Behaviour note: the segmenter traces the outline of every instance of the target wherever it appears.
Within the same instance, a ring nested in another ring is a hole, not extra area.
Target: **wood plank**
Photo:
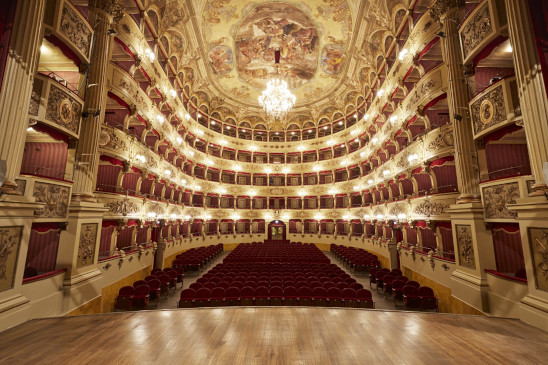
[[[473,316],[350,309],[295,307],[233,307],[115,313],[34,320],[4,332],[0,344],[0,364],[33,363],[124,364],[146,363],[169,364],[175,363],[196,364],[325,364],[455,363],[486,364],[501,363],[510,364],[547,364],[548,344],[548,333],[516,320]]]

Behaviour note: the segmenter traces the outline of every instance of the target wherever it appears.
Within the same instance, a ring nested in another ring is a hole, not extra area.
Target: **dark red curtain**
[[[136,238],[136,243],[139,244],[146,243],[147,241],[148,226],[144,226],[143,228],[138,228]]]
[[[20,170],[21,174],[27,174],[44,176],[59,179],[65,179],[65,172],[68,150],[68,146],[66,143],[28,142],[25,145],[23,158]]]
[[[487,143],[485,149],[486,157],[490,180],[519,175],[527,175],[531,174],[531,170],[529,160],[527,146],[526,144],[503,144]]]
[[[453,237],[451,225],[449,222],[448,226],[441,226],[438,223],[438,227],[440,234],[442,242],[442,248],[444,253],[449,254],[453,254],[454,256],[454,250]]]
[[[430,248],[431,249],[434,250],[437,248],[436,241],[435,233],[429,229],[425,228],[419,227],[419,231],[421,235],[423,251],[428,252]]]
[[[112,234],[115,230],[117,226],[113,225],[111,226],[106,226],[108,227],[103,226],[101,230],[100,244],[99,251],[100,254],[108,252],[110,252],[111,246],[111,240]]]
[[[101,164],[98,168],[97,181],[96,190],[114,192],[116,191],[118,176],[123,167],[116,165],[109,165]]]
[[[135,194],[137,187],[138,179],[140,178],[141,174],[134,173],[132,172],[127,172],[129,173],[125,173],[122,182],[122,186],[124,190],[129,190],[130,195],[131,194]]]
[[[413,174],[413,176],[417,182],[418,190],[419,195],[424,195],[428,194],[432,187],[431,176],[426,173],[420,173],[418,174]]]
[[[152,185],[154,181],[154,180],[147,178],[146,178],[142,180],[140,188],[140,192],[143,194],[150,194]]]
[[[405,226],[404,226],[406,233],[406,243],[410,245],[416,245],[417,243],[417,234],[416,230],[407,225]]]
[[[525,268],[521,238],[518,224],[509,224],[494,224],[492,228],[492,233],[495,255],[497,270],[500,272],[513,274],[520,269]]]
[[[36,225],[33,225],[30,236],[25,266],[33,267],[40,273],[49,272],[55,270],[57,256],[59,243],[60,233],[60,229],[50,229],[48,230],[36,229]]]
[[[445,164],[440,166],[436,166],[432,167],[432,172],[433,172],[437,182],[437,192],[440,193],[454,192],[458,190],[457,187],[457,182],[456,169],[455,165],[449,164]]]
[[[116,245],[118,249],[126,249],[132,245],[132,236],[135,225],[130,227],[129,226],[118,232],[117,239],[117,245]]]

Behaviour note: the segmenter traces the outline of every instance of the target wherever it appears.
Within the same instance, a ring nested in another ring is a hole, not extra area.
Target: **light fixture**
[[[187,180],[186,179],[182,179],[181,182],[184,186],[187,182]]]
[[[246,129],[242,129],[242,132],[245,133],[246,131]]]
[[[28,132],[34,131],[34,128],[32,127],[28,127],[27,129],[27,133]]]
[[[330,189],[328,192],[328,194],[333,195],[334,195],[338,192],[334,189]]]
[[[384,170],[383,173],[384,176],[386,176],[390,174],[390,171],[388,170]]]
[[[341,121],[337,124],[342,125],[343,125],[343,122]]]
[[[233,220],[238,220],[242,217],[238,214],[234,214],[233,216]]]
[[[163,172],[167,175],[170,176],[171,175],[171,171],[167,169]]]
[[[304,151],[305,149],[306,148],[302,145],[300,145],[296,148],[300,151]]]
[[[199,185],[195,185],[194,188],[194,190],[199,191],[201,190],[201,186]]]
[[[383,215],[381,214],[377,214],[377,219],[379,220],[383,220]]]
[[[227,141],[223,139],[222,141],[221,139],[219,143],[224,146],[226,146],[228,143],[228,141]]]
[[[353,141],[355,142],[359,142],[359,138],[357,138]]]
[[[173,89],[171,89],[170,92],[172,97],[175,98],[177,95],[176,91]]]
[[[177,139],[176,140],[178,144],[182,144],[183,140],[181,137],[177,137]]]
[[[212,216],[208,214],[203,217],[207,220],[209,220],[213,217]]]
[[[268,213],[267,212],[264,216],[265,220],[269,221],[272,220],[272,215]]]
[[[146,163],[146,157],[142,155],[138,154],[136,155],[136,159],[140,160],[143,164]]]
[[[282,217],[282,219],[286,220],[286,221],[290,219],[290,215],[287,213],[285,213]]]
[[[346,160],[342,160],[340,163],[341,166],[347,166],[348,165],[348,161]]]
[[[290,172],[290,169],[288,167],[284,167],[282,170],[283,173],[286,174]]]
[[[365,121],[369,119],[370,115],[369,114],[365,114],[363,118],[364,120]]]
[[[393,124],[396,122],[397,118],[397,117],[398,116],[394,115],[390,117],[390,121],[392,125]]]
[[[298,194],[301,198],[302,197],[306,195],[306,192],[301,190],[301,191],[298,192]]]
[[[202,117],[203,116],[199,113],[198,112],[197,117],[198,119]]]
[[[230,126],[226,126],[226,129],[229,130],[232,128]]]
[[[190,120],[191,117],[190,114],[186,113],[188,114],[185,114],[185,117],[187,121]]]
[[[212,120],[211,123],[211,125],[215,125],[216,123],[216,122]]]
[[[275,132],[275,135],[279,135],[279,132]]]
[[[213,161],[210,159],[206,159],[205,162],[206,165],[210,166],[214,165],[214,161]]]
[[[250,148],[251,151],[257,151],[258,147],[255,145],[251,145]]]
[[[265,168],[265,173],[270,174],[272,173],[272,169],[270,168]]]
[[[256,192],[252,190],[252,191],[249,192],[249,194],[252,198],[253,197],[256,195]]]
[[[379,98],[383,96],[385,91],[383,89],[379,89],[377,93],[377,97],[379,97]]]
[[[226,194],[227,192],[227,190],[226,189],[221,187],[222,188],[218,188],[220,189],[218,190],[220,194]]]
[[[359,186],[355,185],[354,187],[353,185],[353,190],[356,191],[360,190]]]
[[[156,218],[156,213],[152,212],[150,212],[147,214],[148,218],[150,218],[152,219]]]
[[[406,218],[406,214],[404,213],[399,213],[397,216],[398,219],[401,220],[405,220]]]
[[[157,121],[161,124],[163,124],[165,121],[165,117],[163,115],[159,114],[156,117]]]
[[[358,114],[356,112],[354,115],[354,118],[358,119],[356,118],[358,118]]]
[[[418,159],[418,155],[416,154],[412,154],[410,155],[409,155],[407,159],[408,159],[409,162],[413,162]]]
[[[316,165],[314,166],[313,167],[313,171],[317,172],[320,171],[321,167],[317,165]]]
[[[295,135],[295,132],[291,132],[291,135]]]
[[[194,156],[195,155],[194,151],[190,150],[189,153],[190,156]]]
[[[355,129],[351,131],[351,135],[356,135],[359,131]]]
[[[376,137],[375,137],[370,141],[374,144],[376,144],[378,142],[378,138]]]
[[[197,130],[197,134],[201,136],[204,135],[204,131],[202,130]]]
[[[363,151],[360,153],[360,157],[364,157],[366,155],[365,151]]]
[[[151,62],[153,62],[155,59],[155,55],[152,51],[151,49],[147,48],[146,50],[145,48],[145,53],[148,57]]]
[[[366,182],[369,184],[373,184],[374,181],[371,179],[370,179]]]
[[[259,105],[264,109],[267,115],[275,120],[283,119],[292,108],[296,101],[296,97],[292,94],[288,88],[287,82],[278,78],[275,78],[267,82],[267,87],[258,98]]]
[[[308,133],[312,133],[313,131],[314,130],[309,130]]]
[[[241,171],[242,169],[241,165],[234,165],[233,169],[236,171]]]
[[[363,217],[364,219],[365,220],[370,220],[370,215],[366,214],[365,213]]]
[[[505,52],[510,53],[513,51],[512,45],[510,44],[505,48]]]
[[[331,139],[331,140],[326,141],[326,144],[330,146],[334,144],[335,142],[335,141]]]
[[[177,218],[176,214],[172,213],[170,216],[171,219],[174,220]]]
[[[408,53],[409,52],[408,49],[405,48],[400,52],[398,57],[400,61],[402,61]]]
[[[314,219],[319,221],[320,220],[324,217],[322,215],[318,213],[318,215],[317,213],[314,217]]]

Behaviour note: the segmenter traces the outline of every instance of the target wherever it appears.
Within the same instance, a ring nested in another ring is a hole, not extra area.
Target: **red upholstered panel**
[[[171,236],[173,237],[177,235],[177,225],[175,224],[174,223],[171,227]]]
[[[418,174],[413,174],[413,176],[417,182],[418,189],[419,195],[425,195],[429,192],[432,187],[431,177],[427,174],[425,173],[422,173]]]
[[[425,112],[425,113],[429,119],[431,124],[431,129],[434,129],[444,125],[450,124],[450,120],[449,111],[447,110],[434,110],[430,109]]]
[[[452,230],[449,226],[449,228],[443,227],[438,227],[441,236],[442,244],[442,248],[443,252],[448,253],[454,253],[454,249],[453,238]]]
[[[373,198],[371,193],[365,193],[364,196],[364,204],[372,204],[373,202]]]
[[[171,193],[173,189],[172,187],[168,186],[167,186],[165,190],[164,197],[166,199],[171,199]]]
[[[523,253],[521,238],[518,224],[495,224],[492,229],[492,233],[497,269],[497,271],[505,273],[515,273],[517,270],[525,267]]]
[[[406,231],[406,241],[408,244],[415,245],[417,244],[417,231],[409,226],[404,226]]]
[[[146,243],[147,241],[147,237],[148,227],[144,226],[146,227],[141,228],[137,228],[136,243],[139,244]]]
[[[68,145],[65,143],[41,143],[27,142],[25,145],[23,158],[20,170],[21,174],[28,174],[45,176],[60,179],[65,179],[65,170],[67,158]]]
[[[474,77],[475,85],[475,89],[476,95],[484,90],[491,85],[488,84],[490,80],[495,77],[500,77],[502,78],[516,74],[513,68],[507,68],[485,67],[476,67]]]
[[[55,270],[60,234],[60,229],[54,229],[43,232],[38,232],[37,230],[31,229],[31,231],[27,255],[25,266],[33,267],[40,273],[47,272]]]
[[[154,189],[154,196],[160,198],[162,197],[162,191],[164,187],[165,184],[159,182],[155,184]]]
[[[151,189],[153,181],[154,180],[146,178],[142,180],[140,188],[140,192],[143,194],[150,194]]]
[[[120,249],[125,249],[132,245],[132,236],[135,226],[131,226],[130,228],[129,226],[124,229],[119,232],[118,231],[117,242],[117,248]]]
[[[390,184],[390,189],[394,198],[398,198],[400,196],[400,192],[399,185],[394,183],[392,184]]]
[[[109,165],[99,165],[98,169],[97,180],[96,190],[115,192],[116,191],[117,181],[119,173],[122,169],[122,167],[117,165],[113,165],[107,164]]]
[[[124,126],[124,120],[128,112],[126,109],[110,109],[112,110],[107,110],[105,113],[105,124],[109,125],[116,128],[123,130]]]
[[[169,231],[170,227],[168,225],[164,225],[166,226],[163,226],[161,231],[162,233],[162,238],[166,238],[169,237]]]
[[[441,166],[435,166],[431,168],[436,178],[437,184],[437,192],[440,193],[453,192],[458,190],[457,185],[457,181],[456,170],[455,165],[449,164],[445,164]]]
[[[408,128],[412,135],[413,140],[418,134],[424,133],[425,129],[424,125],[410,125]]]
[[[381,188],[381,191],[383,199],[385,200],[389,199],[389,191],[388,187],[383,187],[385,188]]]
[[[375,199],[375,200],[377,203],[381,201],[382,200],[381,193],[379,190],[376,190],[372,193],[374,193]]]
[[[139,179],[141,175],[136,173],[128,172],[129,173],[125,173],[122,181],[122,185],[123,189],[128,190],[130,194],[135,194],[137,187],[138,179]]]
[[[116,227],[115,225],[107,227],[102,227],[101,232],[100,242],[99,253],[104,253],[110,251],[111,240],[112,234],[115,231]]]
[[[157,136],[152,134],[148,134],[145,139],[145,142],[149,147],[154,148],[155,146],[155,144],[158,139],[158,137]]]
[[[436,241],[435,233],[429,229],[420,227],[418,229],[421,235],[422,243],[423,250],[426,251],[429,249],[435,250],[437,248]]]
[[[527,148],[526,144],[502,144],[488,143],[485,147],[488,171],[489,171],[489,179],[495,179],[512,176],[521,175],[527,175],[531,173]]]
[[[392,229],[387,226],[385,226],[385,236],[387,240],[392,239],[393,233]]]
[[[403,194],[405,195],[409,195],[413,194],[413,184],[411,180],[409,179],[403,179],[405,180],[401,180],[401,182],[403,189]]]

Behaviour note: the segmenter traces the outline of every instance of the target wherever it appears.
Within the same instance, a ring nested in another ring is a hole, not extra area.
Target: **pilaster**
[[[13,32],[5,68],[5,74],[2,89],[0,93],[0,160],[6,160],[7,168],[5,179],[0,191],[12,194],[17,194],[15,178],[19,175],[20,167],[23,155],[28,116],[28,110],[33,84],[34,76],[36,72],[40,55],[40,48],[43,36],[43,21],[45,6],[45,0],[19,0],[16,12]]]

